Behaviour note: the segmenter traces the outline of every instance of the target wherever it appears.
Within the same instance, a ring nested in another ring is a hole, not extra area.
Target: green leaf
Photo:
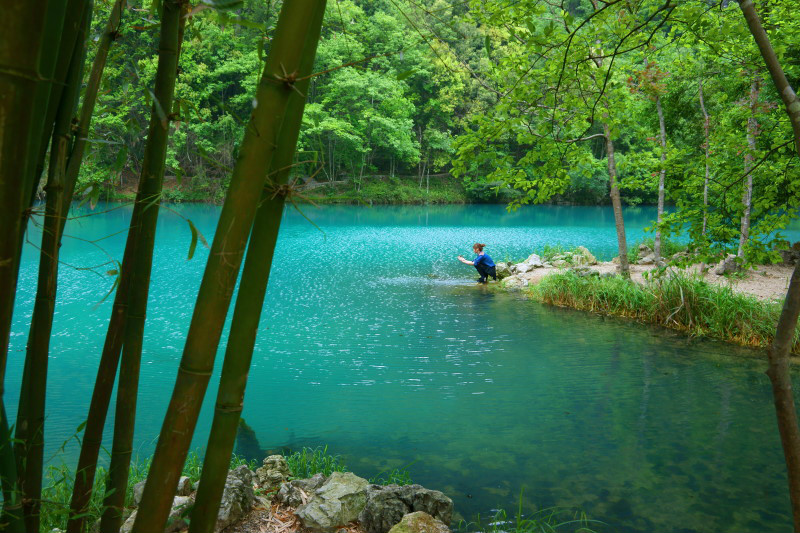
[[[188,253],[187,261],[192,259],[194,255],[196,248],[198,240],[202,243],[204,247],[209,248],[208,242],[204,237],[197,229],[193,222],[191,220],[187,219],[188,224],[191,232],[191,241]]]
[[[202,0],[202,4],[204,4],[217,10],[229,10],[238,9],[242,7],[244,3],[243,0]]]

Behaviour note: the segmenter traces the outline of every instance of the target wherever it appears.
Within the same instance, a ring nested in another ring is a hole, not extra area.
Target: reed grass
[[[728,287],[709,284],[697,278],[681,274],[672,274],[638,284],[619,277],[600,278],[594,277],[583,277],[571,272],[550,274],[532,289],[532,296],[543,303],[608,315],[628,318],[665,327],[683,332],[691,336],[706,337],[751,347],[764,348],[771,346],[782,304],[775,301],[763,301],[751,296],[737,293]],[[800,330],[796,330],[792,354],[800,354]]]
[[[554,533],[558,532],[583,533],[596,533],[592,527],[606,526],[603,522],[589,519],[583,511],[579,509],[563,507],[553,507],[538,509],[527,515],[523,513],[523,492],[520,491],[517,507],[516,514],[510,517],[504,509],[497,510],[484,525],[479,514],[476,522],[460,522],[454,530],[458,532],[463,531],[487,533]]]
[[[307,448],[285,455],[289,468],[292,473],[292,477],[296,479],[306,479],[318,473],[328,476],[335,471],[342,472],[346,471],[346,466],[340,455],[332,455],[328,453],[328,446],[315,448]]]

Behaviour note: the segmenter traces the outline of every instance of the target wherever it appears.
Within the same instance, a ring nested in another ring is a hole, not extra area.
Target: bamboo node
[[[188,374],[200,376],[209,376],[209,378],[212,374],[212,370],[206,371],[194,370],[187,368],[182,365],[180,366],[179,367],[179,371]]]
[[[228,406],[221,404],[217,403],[215,406],[215,410],[219,412],[226,413],[231,413],[242,412],[243,409],[242,404],[235,406]]]
[[[294,71],[288,74],[283,64],[280,64],[283,75],[282,77],[276,75],[276,79],[282,82],[286,88],[293,90],[303,98],[306,96],[295,86],[295,82],[298,81],[298,72]]]

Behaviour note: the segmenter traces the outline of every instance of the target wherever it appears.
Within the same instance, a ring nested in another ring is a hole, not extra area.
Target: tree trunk
[[[258,209],[250,239],[239,288],[221,375],[214,416],[195,505],[192,511],[189,533],[213,533],[239,425],[247,379],[256,338],[287,193],[284,187],[287,183],[301,125],[305,99],[300,94],[307,94],[310,78],[297,83],[298,91],[290,96],[277,147],[270,166],[270,182],[262,195],[262,202]],[[325,6],[320,4],[313,16],[299,71],[299,77],[307,77],[312,71]]]
[[[753,180],[752,172],[758,126],[756,118],[758,99],[761,80],[757,74],[751,84],[749,108],[750,107],[750,115],[747,126],[747,138],[748,146],[744,156],[744,169],[746,178],[744,188],[742,201],[743,209],[739,244],[737,256],[744,259],[745,247],[749,238]]]
[[[73,40],[72,55],[58,105],[53,132],[48,169],[47,192],[41,247],[36,297],[30,326],[17,419],[18,464],[24,464],[18,473],[23,476],[24,511],[27,529],[38,532],[43,468],[45,408],[49,348],[55,302],[60,242],[66,216],[63,197],[66,187],[65,176],[71,138],[71,125],[81,86],[86,47],[86,36],[91,19],[92,3],[87,1],[79,18],[79,29]]]
[[[800,311],[800,263],[794,269],[778,324],[772,347],[768,352],[769,362],[768,375],[772,383],[777,422],[786,463],[790,496],[792,508],[794,532],[800,533],[800,437],[788,363],[790,353]],[[751,32],[765,62],[777,91],[784,103],[793,128],[796,151],[800,157],[800,101],[787,79],[755,10],[753,0],[740,0],[739,4]]]
[[[53,124],[47,122],[46,118],[64,33],[71,34],[72,43],[64,59],[68,63],[77,33],[77,27],[65,31],[67,2],[51,2],[10,0],[3,5],[3,15],[0,20],[0,92],[3,96],[0,100],[0,141],[0,417],[0,431],[3,440],[0,444],[0,478],[4,495],[2,521],[7,532],[26,531],[22,513],[22,495],[19,484],[20,477],[24,477],[24,469],[16,457],[6,412],[2,400],[4,393],[4,381],[23,238],[38,182],[39,154],[43,135],[49,137]],[[77,14],[78,26],[83,10],[79,8]],[[68,35],[63,44],[65,50],[70,39]]]
[[[178,480],[190,446],[202,402],[213,368],[216,353],[239,269],[271,161],[290,95],[295,93],[294,81],[285,78],[283,72],[297,72],[305,52],[297,43],[306,41],[314,14],[325,6],[325,0],[297,0],[283,4],[270,51],[256,94],[257,105],[254,109],[239,151],[228,193],[221,213],[197,299],[174,389],[159,437],[132,533],[150,533],[163,530],[170,510]]]
[[[707,228],[708,204],[708,198],[710,174],[710,120],[704,102],[703,83],[702,78],[699,82],[699,100],[704,119],[703,126],[705,143],[704,147],[705,151],[705,172],[703,192],[703,213],[702,230],[701,234],[705,236]]]
[[[140,366],[154,246],[163,181],[169,133],[169,119],[163,115],[171,110],[178,69],[180,46],[188,5],[180,0],[169,0],[162,3],[159,55],[149,127],[136,202],[140,207],[141,215],[136,225],[130,225],[128,239],[135,242],[136,253],[131,262],[122,265],[122,270],[131,269],[129,303],[123,337],[112,452],[100,529],[101,533],[117,533],[121,527],[132,451]]]
[[[630,272],[627,251],[627,247],[623,216],[619,191],[617,184],[617,171],[615,161],[615,156],[614,147],[609,126],[605,124],[603,124],[606,144],[608,169],[610,181],[610,196],[614,213],[616,230],[618,242],[619,258],[619,272],[625,277],[630,277]]]
[[[654,248],[655,262],[656,266],[660,265],[662,259],[661,248],[661,224],[663,219],[665,192],[665,176],[666,172],[665,165],[667,152],[665,124],[663,111],[660,97],[656,95],[656,106],[659,119],[661,151],[661,168],[659,176],[658,191],[657,224],[654,242]]]
[[[46,99],[42,103],[42,95],[51,85],[66,3],[49,3],[41,0],[33,2],[14,0],[3,5],[4,14],[0,19],[0,95],[0,114],[4,119],[0,126],[0,222],[0,399],[2,397],[21,247],[31,200],[29,192],[36,184],[36,157],[44,124],[42,107],[46,107]],[[5,473],[1,473],[4,484],[12,482]],[[10,447],[3,447],[4,453],[10,453]],[[5,500],[6,507],[12,502]]]

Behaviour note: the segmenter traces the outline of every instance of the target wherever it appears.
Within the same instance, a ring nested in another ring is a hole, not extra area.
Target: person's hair
[[[478,249],[479,251],[483,251],[483,250],[486,245],[481,243],[475,243],[473,246],[474,249]]]

